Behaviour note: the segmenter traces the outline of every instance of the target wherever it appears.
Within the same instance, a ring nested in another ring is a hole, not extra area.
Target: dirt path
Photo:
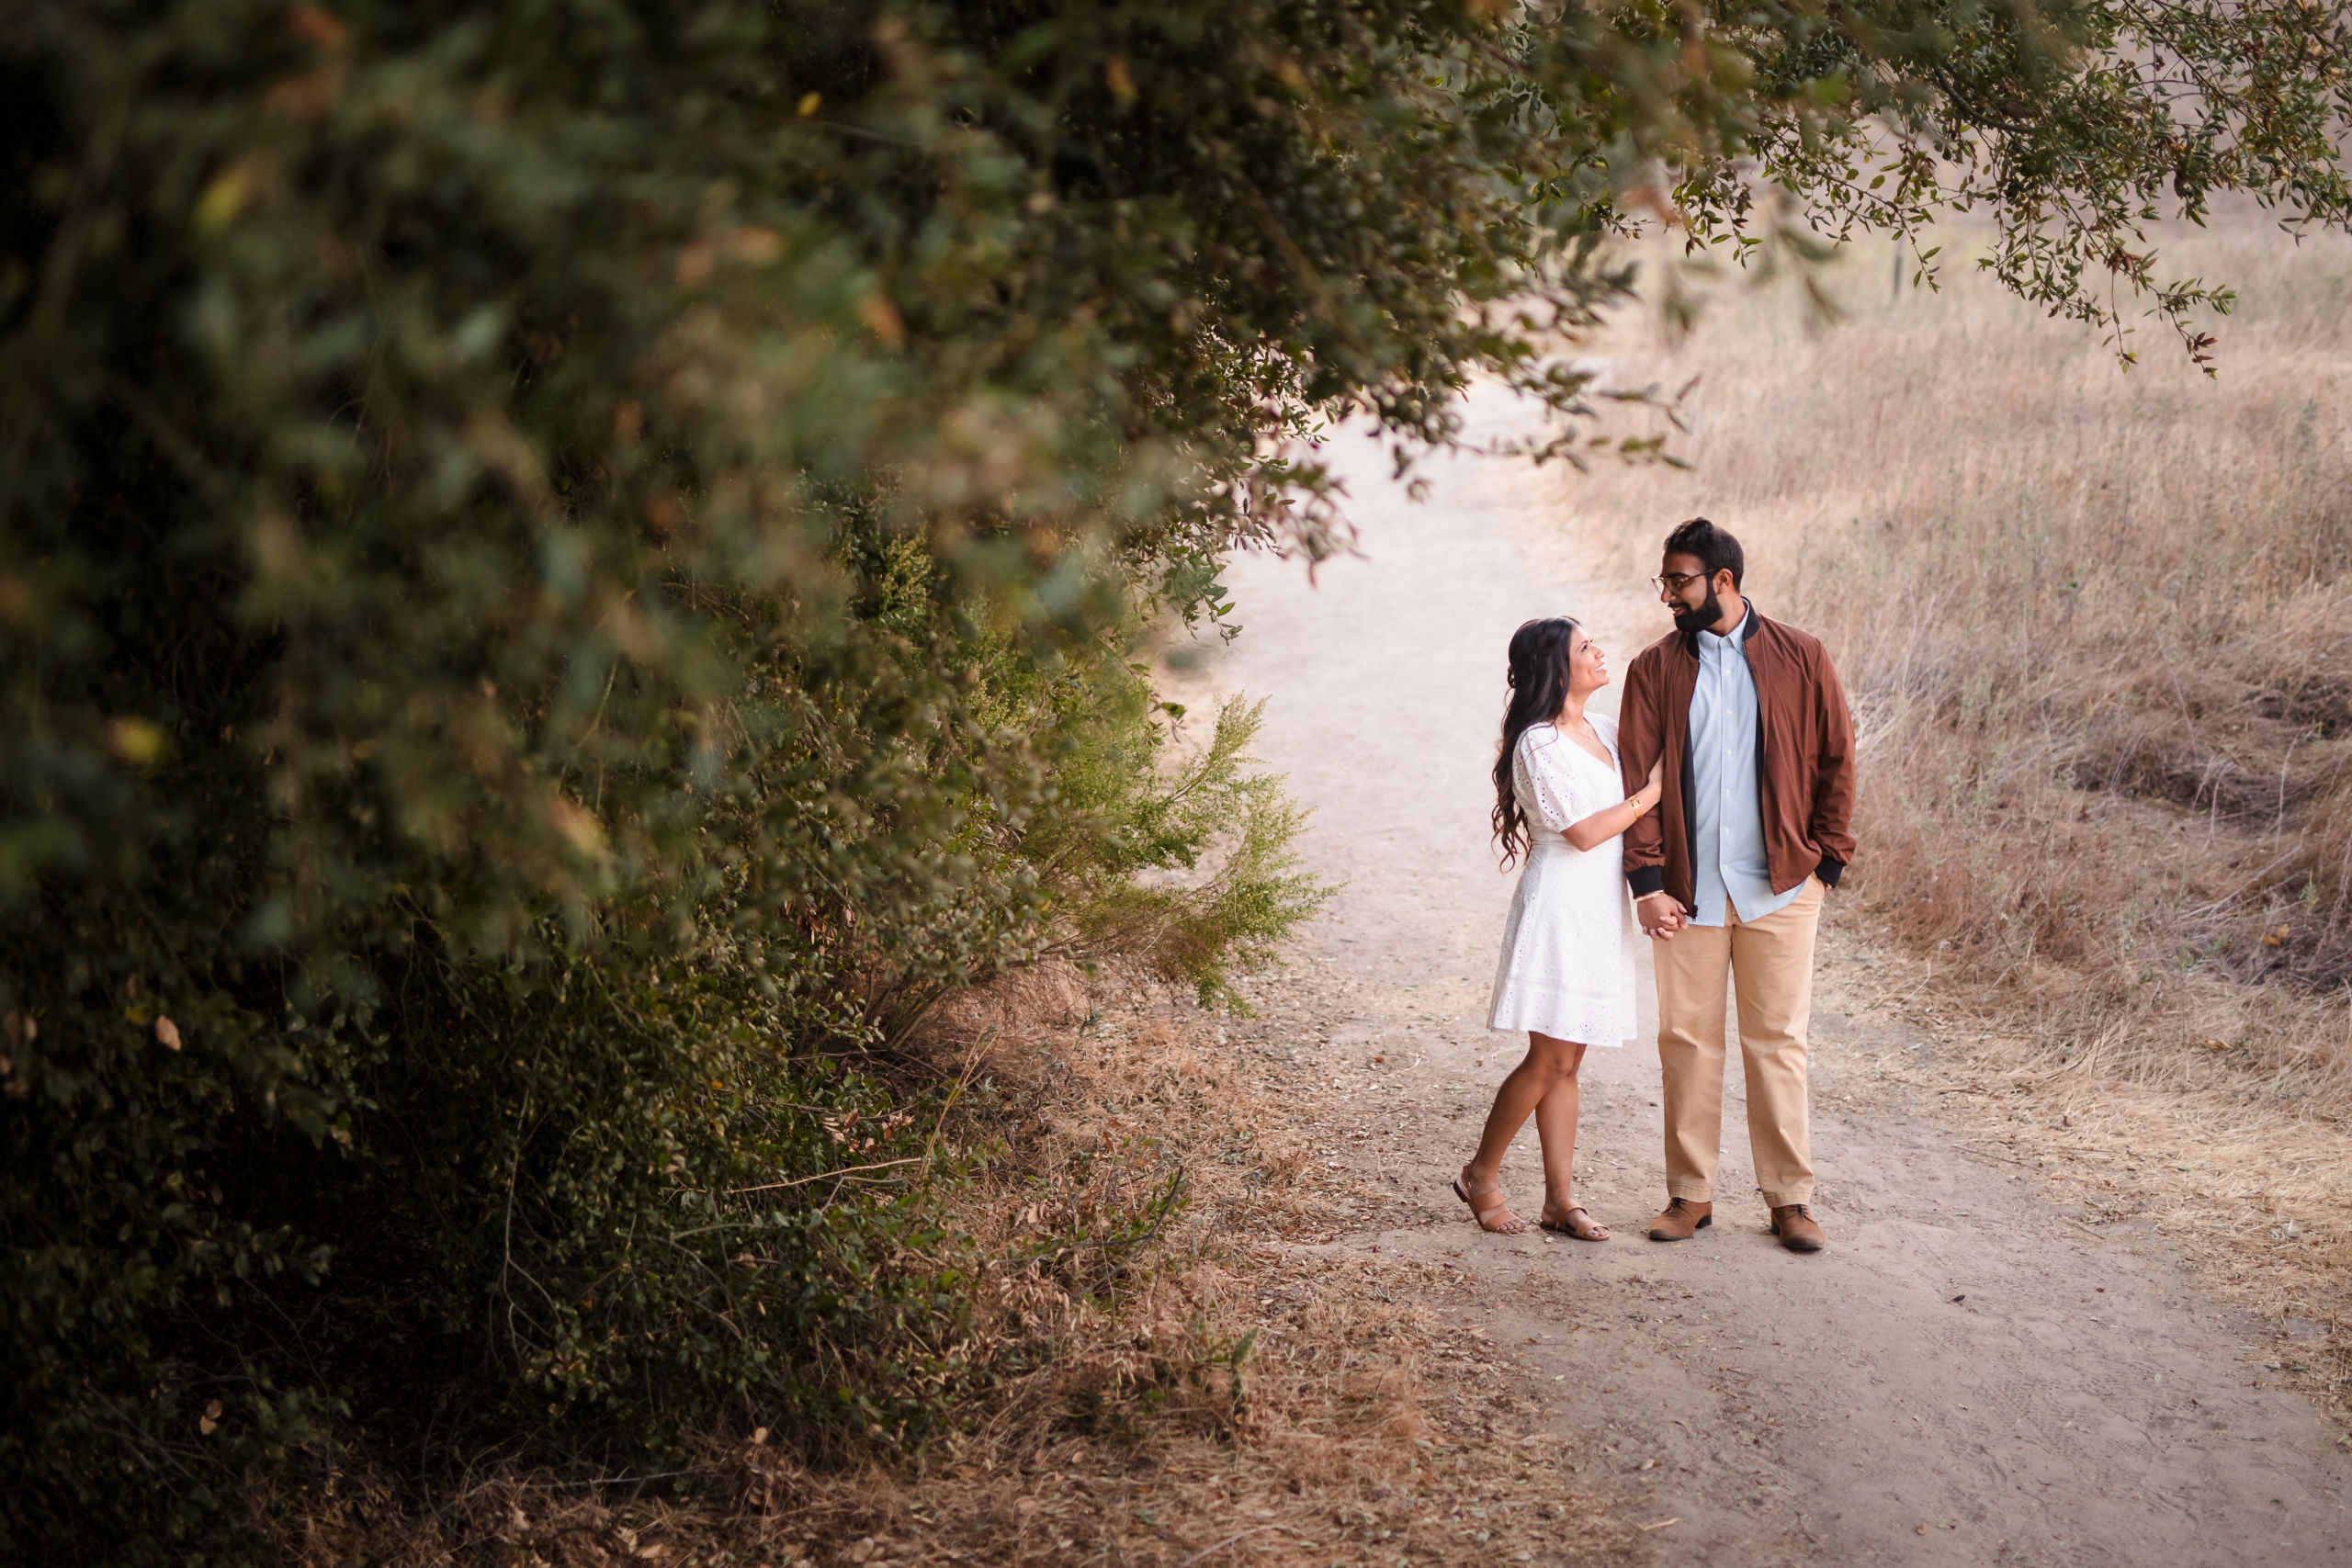
[[[1312,1075],[1312,1119],[1349,1128],[1326,1156],[1387,1196],[1344,1217],[1338,1247],[1445,1264],[1463,1271],[1446,1309],[1521,1359],[1523,1422],[1581,1444],[1580,1475],[1610,1492],[1663,1563],[2130,1563],[2138,1567],[2352,1562],[2345,1506],[2352,1469],[2334,1431],[2299,1393],[2265,1384],[2260,1325],[2215,1303],[2146,1222],[2086,1224],[2037,1176],[1941,1111],[1917,1078],[1934,1041],[1861,1016],[1857,978],[1869,955],[1832,912],[1817,993],[1814,1139],[1829,1251],[1799,1258],[1769,1239],[1748,1168],[1735,1052],[1717,1224],[1688,1245],[1650,1244],[1640,1226],[1663,1198],[1647,957],[1642,1041],[1589,1057],[1578,1191],[1618,1236],[1606,1246],[1476,1233],[1446,1189],[1516,1048],[1481,1025],[1509,879],[1495,871],[1485,828],[1502,650],[1510,628],[1536,613],[1576,613],[1623,664],[1659,626],[1634,586],[1564,580],[1539,532],[1558,480],[1504,461],[1464,459],[1442,469],[1430,502],[1413,507],[1385,482],[1376,450],[1345,452],[1368,559],[1328,566],[1316,590],[1295,565],[1248,559],[1229,573],[1247,631],[1185,682],[1272,698],[1261,752],[1317,811],[1307,852],[1346,892],[1309,938],[1281,1004],[1247,1032]],[[1512,1155],[1510,1190],[1531,1206],[1541,1193],[1532,1127]],[[1488,429],[1520,416],[1490,398],[1475,412]],[[1769,596],[1769,562],[1749,585]]]

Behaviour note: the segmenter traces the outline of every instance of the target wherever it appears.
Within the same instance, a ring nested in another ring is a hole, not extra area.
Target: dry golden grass
[[[1890,249],[1863,249],[1829,271],[1842,321],[1812,321],[1795,289],[1753,290],[1724,279],[1697,336],[1676,345],[1644,321],[1597,344],[1613,385],[1690,389],[1677,446],[1693,468],[1608,470],[1562,483],[1562,505],[1588,575],[1642,577],[1674,521],[1704,513],[1742,537],[1758,604],[1826,637],[1847,680],[1864,740],[1863,791],[1847,920],[1905,963],[1899,990],[1961,1049],[1947,1096],[2103,1202],[2160,1216],[2241,1300],[2326,1332],[2301,1366],[2342,1408],[2352,1237],[2337,1221],[2352,1192],[2352,241],[2328,235],[2297,245],[2250,212],[2157,236],[2180,270],[2233,284],[2243,305],[2222,325],[2218,381],[2196,374],[2159,330],[2134,343],[2142,363],[2126,372],[2099,341],[2006,297],[1966,266],[1976,235],[1952,231],[1944,293],[1890,296]]]
[[[1181,1161],[1192,1199],[1125,1278],[1079,1291],[1046,1269],[1002,1269],[975,1282],[982,1333],[1053,1352],[971,1403],[968,1429],[918,1453],[876,1452],[849,1469],[813,1470],[764,1439],[715,1441],[691,1470],[659,1487],[557,1483],[543,1471],[492,1465],[435,1498],[397,1495],[375,1477],[345,1475],[291,1500],[281,1532],[288,1561],[305,1564],[472,1562],[579,1568],[613,1564],[1113,1564],[1592,1562],[1615,1558],[1627,1542],[1600,1501],[1570,1483],[1559,1447],[1496,1424],[1510,1402],[1488,1391],[1499,1359],[1480,1336],[1453,1330],[1425,1304],[1452,1287],[1440,1269],[1283,1244],[1284,1235],[1321,1240],[1345,1179],[1310,1166],[1302,1117],[1216,1040],[1216,1021],[1135,975],[1046,970],[1011,977],[944,1009],[923,1044],[1001,1090],[988,1126],[1008,1148],[959,1220],[984,1242],[1104,1212]]]
[[[1747,542],[1758,603],[1826,637],[1845,671],[1868,751],[1855,891],[1894,929],[2037,1014],[2033,1034],[2061,1058],[2093,1050],[2108,1069],[2144,1083],[2233,1087],[2334,1113],[2352,1104],[2352,1020],[2339,993],[2352,975],[2352,243],[2290,241],[2243,220],[2213,233],[2165,236],[2185,268],[2235,281],[2245,302],[2227,326],[2218,383],[2198,377],[2159,339],[2129,373],[2086,333],[2041,318],[1955,263],[1945,293],[1886,303],[1885,254],[1832,273],[1849,319],[1823,328],[1789,294],[1725,295],[1697,339],[1676,349],[1631,333],[1607,345],[1615,381],[1699,382],[1685,402],[1690,472],[1606,471],[1563,487],[1564,502],[1616,572],[1647,572],[1666,525],[1704,512]]]

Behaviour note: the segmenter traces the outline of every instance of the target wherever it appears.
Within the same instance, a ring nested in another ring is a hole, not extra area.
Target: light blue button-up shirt
[[[1693,925],[1727,925],[1726,905],[1747,924],[1772,914],[1796,899],[1804,887],[1776,894],[1771,886],[1763,826],[1758,761],[1760,706],[1744,644],[1755,627],[1752,606],[1731,637],[1702,630],[1697,637],[1701,668],[1690,704],[1689,731],[1696,852]]]

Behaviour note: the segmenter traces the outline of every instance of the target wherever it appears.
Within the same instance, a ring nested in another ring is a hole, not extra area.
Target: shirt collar
[[[1702,652],[1709,649],[1736,646],[1744,652],[1745,642],[1753,635],[1756,628],[1757,617],[1751,603],[1747,603],[1742,621],[1728,637],[1715,633],[1709,629],[1702,629],[1698,634],[1700,649]]]

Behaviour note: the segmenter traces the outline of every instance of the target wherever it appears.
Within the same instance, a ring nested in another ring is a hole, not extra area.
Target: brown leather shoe
[[[1826,1234],[1810,1214],[1807,1205],[1801,1203],[1774,1207],[1771,1212],[1771,1229],[1788,1250],[1809,1253],[1821,1250],[1826,1244]]]
[[[1712,1201],[1694,1201],[1677,1197],[1670,1200],[1667,1208],[1653,1220],[1647,1234],[1653,1241],[1679,1241],[1691,1238],[1697,1231],[1712,1224]]]

